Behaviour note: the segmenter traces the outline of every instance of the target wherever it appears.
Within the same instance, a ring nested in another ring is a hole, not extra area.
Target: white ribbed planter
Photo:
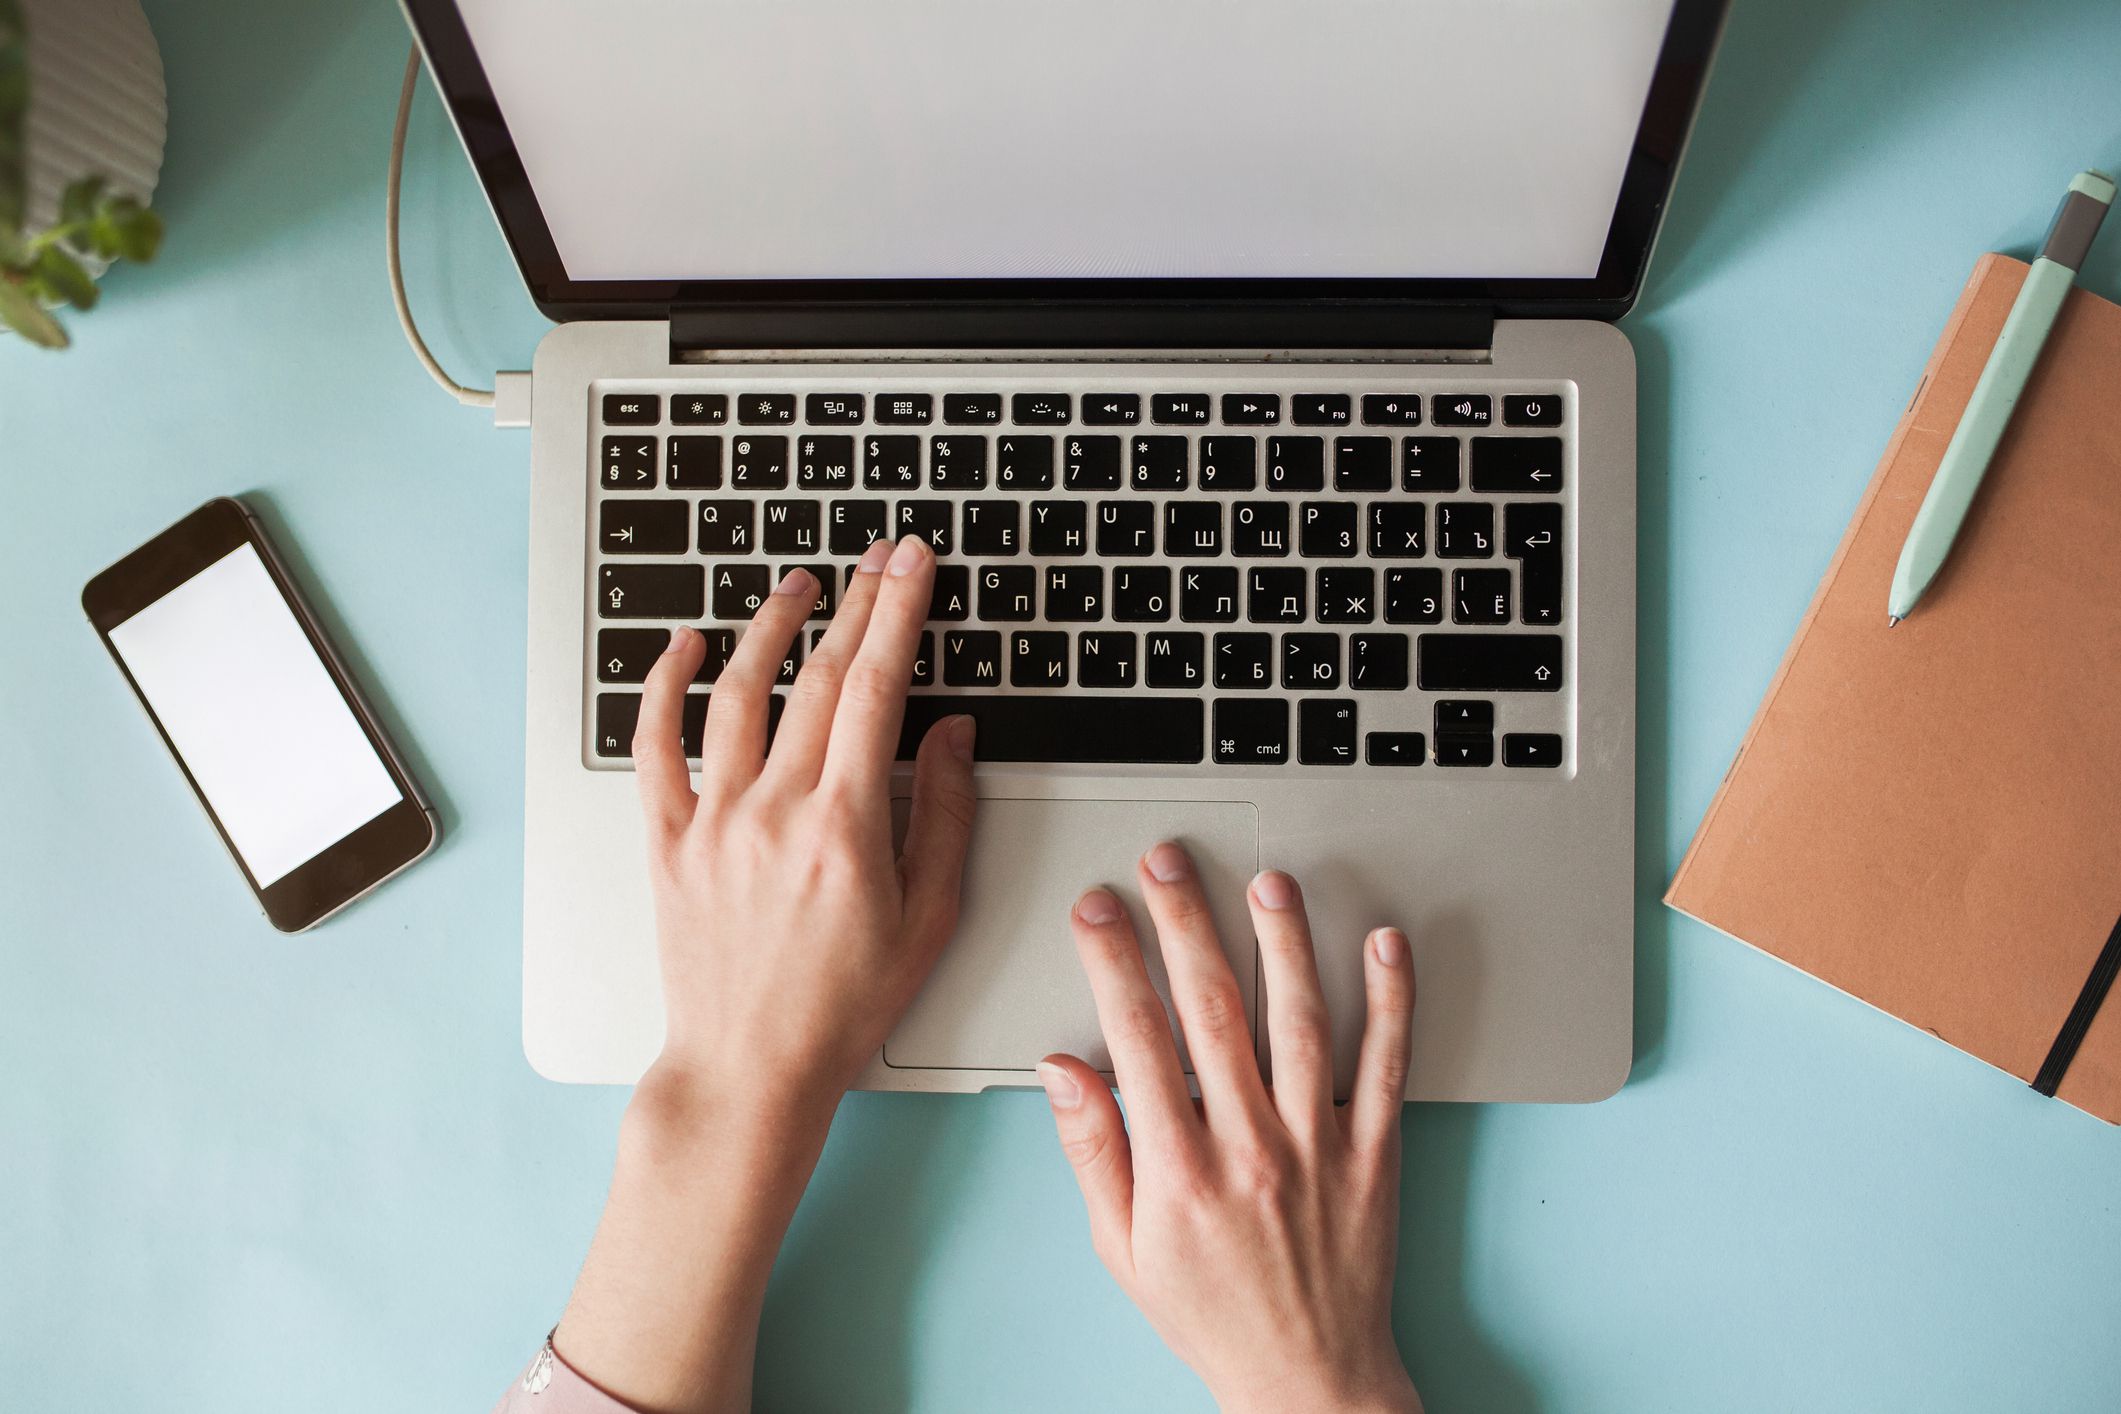
[[[138,0],[21,0],[28,40],[30,92],[26,128],[29,229],[54,221],[64,187],[83,176],[103,175],[114,189],[148,202],[156,187],[164,154],[167,108],[160,51]],[[106,262],[85,260],[92,274],[100,274]]]

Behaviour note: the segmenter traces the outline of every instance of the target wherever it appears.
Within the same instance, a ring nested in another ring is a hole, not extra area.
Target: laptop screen
[[[458,0],[458,6],[569,281],[1197,278],[1584,279],[1597,274],[1673,0],[1215,0],[598,0]]]

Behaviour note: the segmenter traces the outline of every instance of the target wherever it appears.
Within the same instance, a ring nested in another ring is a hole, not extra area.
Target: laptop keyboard
[[[978,718],[981,760],[1183,767],[1554,768],[1564,761],[1570,469],[1564,396],[1559,390],[1484,393],[1349,386],[1342,390],[912,391],[848,383],[844,388],[736,387],[593,392],[591,760],[625,765],[644,678],[676,622],[700,625],[709,648],[685,715],[686,752],[697,756],[711,688],[750,616],[789,567],[807,566],[823,585],[809,631],[781,667],[786,685],[823,632],[855,560],[874,538],[920,533],[938,553],[937,580],[899,748],[905,759],[933,721],[963,711]]]

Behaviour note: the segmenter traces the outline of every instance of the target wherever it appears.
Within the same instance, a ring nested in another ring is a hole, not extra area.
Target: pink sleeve
[[[496,1405],[493,1414],[638,1414],[635,1410],[597,1388],[559,1357],[548,1336],[545,1344]]]

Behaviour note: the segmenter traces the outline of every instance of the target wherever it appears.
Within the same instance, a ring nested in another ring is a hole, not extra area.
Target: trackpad
[[[1085,888],[1102,883],[1124,899],[1143,942],[1151,979],[1169,1004],[1165,971],[1136,882],[1139,856],[1160,839],[1178,840],[1194,857],[1256,1034],[1256,948],[1243,893],[1257,866],[1257,808],[1243,802],[982,800],[973,837],[959,928],[924,989],[885,1044],[884,1060],[894,1067],[1029,1070],[1049,1052],[1070,1052],[1107,1071],[1109,1058],[1072,938],[1069,911]]]

